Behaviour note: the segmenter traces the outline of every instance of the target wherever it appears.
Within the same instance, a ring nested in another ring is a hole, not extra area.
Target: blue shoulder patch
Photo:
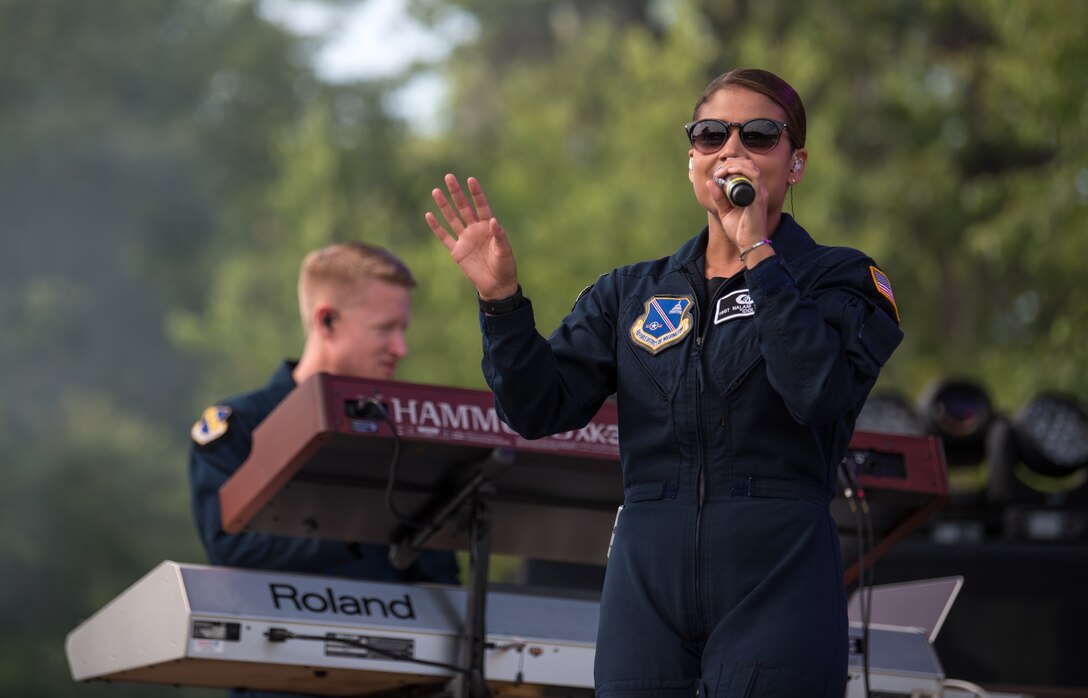
[[[210,443],[227,433],[228,427],[228,422],[233,410],[227,406],[212,406],[205,409],[201,417],[193,426],[191,430],[192,441],[202,446]]]

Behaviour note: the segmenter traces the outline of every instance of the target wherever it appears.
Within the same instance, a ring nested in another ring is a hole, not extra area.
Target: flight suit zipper
[[[703,382],[702,351],[703,336],[696,336],[694,358],[696,362],[696,385],[697,389],[694,402],[695,406],[696,434],[696,450],[698,462],[697,483],[696,515],[694,537],[694,573],[695,623],[697,627],[702,628],[703,621],[701,583],[701,521],[705,496],[705,467],[703,451],[703,432],[701,420],[701,397],[704,387]]]
[[[703,443],[704,439],[702,417],[702,395],[705,389],[703,358],[703,347],[709,326],[702,318],[703,309],[699,303],[700,295],[696,290],[690,274],[684,274],[695,301],[695,320],[698,324],[698,333],[695,339],[695,346],[692,357],[695,361],[696,377],[696,395],[694,396],[696,449],[698,462],[697,477],[696,515],[694,537],[694,571],[695,623],[697,627],[702,628],[704,620],[701,586],[701,523],[706,491],[706,467]],[[713,297],[709,299],[709,308],[713,308],[722,287],[718,287]]]
[[[695,398],[696,444],[698,463],[696,501],[696,514],[694,538],[695,569],[694,584],[696,624],[704,634],[708,629],[704,627],[703,600],[701,590],[701,533],[702,517],[706,496],[706,459],[704,445],[705,436],[702,415],[702,397],[706,388],[703,361],[703,351],[710,324],[710,317],[705,323],[701,316],[703,311],[699,302],[700,296],[695,290],[695,285],[690,274],[685,274],[695,300],[696,320],[699,324],[699,332],[695,340],[693,355],[696,365],[696,394]],[[712,296],[707,299],[708,305],[706,311],[711,312],[728,284],[724,283],[717,288]],[[730,386],[728,393],[736,388],[743,376]]]

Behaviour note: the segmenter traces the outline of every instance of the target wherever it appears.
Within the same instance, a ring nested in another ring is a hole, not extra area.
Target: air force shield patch
[[[692,329],[693,321],[691,314],[693,299],[689,296],[654,296],[644,304],[645,312],[637,318],[630,328],[630,335],[635,344],[655,355],[665,348],[678,342]]]

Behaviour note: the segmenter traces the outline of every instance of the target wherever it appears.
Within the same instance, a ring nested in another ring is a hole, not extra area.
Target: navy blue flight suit
[[[582,427],[612,393],[617,397],[624,500],[605,577],[595,667],[597,697],[843,697],[847,675],[847,621],[839,539],[829,511],[838,466],[849,444],[857,416],[881,369],[903,337],[889,281],[870,258],[853,249],[820,246],[789,216],[784,214],[772,242],[777,255],[730,279],[705,298],[706,229],[671,257],[615,269],[583,292],[572,311],[547,341],[536,332],[531,303],[504,315],[481,316],[484,349],[483,370],[504,420],[528,439]]]
[[[292,374],[295,364],[285,361],[263,388],[228,399],[208,409],[194,427],[189,469],[192,504],[197,530],[210,562],[217,565],[328,575],[379,581],[431,582],[457,584],[459,575],[455,557],[451,552],[424,551],[409,569],[400,572],[389,563],[385,546],[257,533],[229,534],[223,531],[218,493],[220,488],[248,457],[252,446],[252,432],[296,386]],[[230,695],[269,698],[298,694],[234,691]]]

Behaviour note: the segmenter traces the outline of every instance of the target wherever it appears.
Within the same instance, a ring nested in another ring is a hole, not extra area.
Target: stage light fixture
[[[1088,467],[1088,411],[1074,396],[1057,393],[1045,393],[1037,396],[1020,410],[1014,420],[1015,433],[1024,464],[1034,472],[1044,476],[1062,478]]]
[[[891,391],[879,391],[870,395],[858,416],[855,426],[855,430],[908,435],[922,435],[926,433],[923,425],[916,412],[901,394]]]
[[[1035,397],[999,429],[994,429],[995,434],[1004,434],[1001,439],[992,443],[993,478],[987,496],[993,504],[1004,505],[1004,534],[1013,539],[1057,541],[1075,541],[1088,539],[1088,426],[1088,411],[1075,397],[1059,393],[1045,393]]]
[[[958,379],[949,379],[934,383],[922,394],[919,411],[927,432],[941,437],[945,447],[947,464],[952,467],[976,465],[984,460],[986,435],[994,419],[994,412],[991,400],[983,387],[971,381]]]

